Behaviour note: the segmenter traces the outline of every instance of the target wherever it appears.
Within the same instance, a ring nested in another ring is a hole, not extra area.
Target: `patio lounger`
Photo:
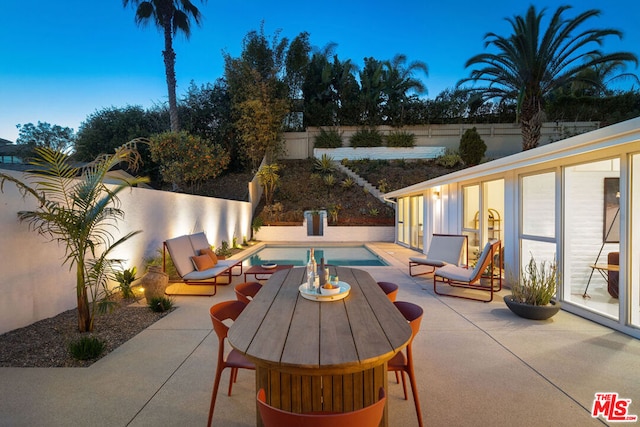
[[[437,269],[434,274],[434,292],[438,295],[455,297],[459,298],[476,300],[486,302],[492,301],[494,292],[498,292],[502,289],[501,252],[501,240],[496,240],[487,243],[484,248],[474,268],[470,269],[449,264]],[[448,293],[444,293],[438,292],[437,286],[438,282],[446,283],[450,286],[488,292],[490,295],[488,299],[479,298],[462,294]],[[480,281],[481,277],[490,279],[489,284],[485,284]],[[497,278],[494,269],[496,263],[500,269]],[[494,281],[498,282],[497,286]]]
[[[468,237],[465,235],[433,234],[429,248],[426,257],[410,257],[409,266],[409,271],[411,277],[433,273],[437,267],[441,267],[448,264],[459,265],[463,252],[468,255]],[[425,266],[430,267],[430,270],[418,273],[414,273],[412,269],[418,266]]]
[[[228,260],[216,256],[212,251],[205,234],[203,232],[190,235],[185,235],[166,240],[163,245],[163,271],[166,271],[166,253],[168,252],[182,282],[187,285],[198,285],[213,286],[213,293],[194,289],[195,293],[190,295],[216,295],[218,277],[225,276],[231,282],[233,276],[242,275],[242,260]],[[233,269],[238,266],[240,271],[233,275]],[[178,292],[183,295],[190,294],[188,292]]]

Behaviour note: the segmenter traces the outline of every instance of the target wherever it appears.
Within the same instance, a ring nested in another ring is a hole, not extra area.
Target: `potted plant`
[[[557,287],[557,266],[555,261],[550,262],[544,261],[538,263],[532,255],[529,262],[520,272],[519,280],[512,280],[512,294],[504,296],[504,301],[511,311],[522,317],[535,320],[545,320],[556,314],[561,308],[560,303],[553,299],[556,293]]]

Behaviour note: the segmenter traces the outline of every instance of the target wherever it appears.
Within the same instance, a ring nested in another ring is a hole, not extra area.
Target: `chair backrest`
[[[455,235],[433,234],[427,254],[427,259],[432,260],[438,260],[450,264],[459,265],[463,252],[464,247],[468,237],[464,235]]]
[[[398,292],[399,287],[397,284],[390,282],[380,281],[382,282],[377,282],[380,287],[387,296],[390,301],[394,302],[396,299]]]
[[[202,249],[210,248],[211,247],[206,236],[204,232],[200,232],[198,233],[192,234],[188,236],[191,243],[194,251],[198,252]]]
[[[402,301],[397,301],[393,303],[409,323],[412,329],[412,335],[409,342],[409,347],[419,331],[420,326],[424,311],[419,305],[410,302]]]
[[[252,298],[261,290],[262,284],[258,282],[245,282],[239,284],[235,286],[235,290],[236,296],[238,300],[243,302],[246,304],[250,303]]]
[[[270,405],[266,401],[266,394],[264,389],[260,389],[257,395],[258,406],[259,412],[263,422],[264,427],[325,427],[329,426],[334,427],[378,427],[382,418],[386,400],[385,390],[381,387],[379,390],[379,399],[376,403],[364,408],[350,412],[338,413],[314,413],[300,414],[281,410]]]
[[[500,248],[501,242],[500,240],[494,240],[496,241],[491,241],[486,244],[477,262],[471,275],[470,283],[474,282],[479,279],[482,274],[486,269],[493,261],[494,256]]]
[[[210,307],[210,315],[213,325],[214,330],[218,337],[220,343],[222,344],[227,335],[229,327],[223,322],[226,320],[230,320],[235,321],[246,306],[244,302],[236,300],[231,300],[218,303]]]
[[[182,277],[195,270],[191,257],[196,255],[188,235],[184,235],[178,237],[166,240],[165,245],[172,260],[178,274]]]

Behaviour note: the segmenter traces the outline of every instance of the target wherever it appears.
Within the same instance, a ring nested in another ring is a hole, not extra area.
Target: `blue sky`
[[[139,105],[145,108],[167,101],[162,55],[163,38],[154,27],[140,28],[134,24],[134,9],[124,9],[120,0],[83,1],[79,0],[52,1],[34,0],[27,3],[6,0],[2,7],[4,20],[0,28],[0,137],[14,141],[18,135],[16,125],[41,121],[77,129],[88,116],[103,108]],[[332,41],[337,44],[336,52],[341,60],[350,59],[361,67],[364,56],[386,61],[398,53],[406,54],[409,61],[420,60],[429,66],[429,76],[424,78],[430,99],[469,74],[463,62],[484,49],[483,36],[489,31],[508,36],[509,26],[504,18],[525,13],[530,3],[510,0],[440,2],[424,0],[385,2],[377,0],[329,0],[322,2],[235,0],[209,0],[206,4],[193,0],[204,16],[203,26],[193,28],[191,39],[186,41],[180,36],[174,43],[177,59],[178,96],[182,95],[192,80],[199,84],[213,81],[223,75],[223,50],[237,57],[241,51],[243,37],[251,30],[258,30],[263,20],[266,35],[272,35],[279,28],[281,36],[291,39],[303,31],[309,32],[312,45],[321,48]],[[622,50],[631,51],[640,57],[640,4],[636,0],[574,1],[574,7],[567,16],[592,8],[600,9],[603,14],[586,25],[590,28],[615,28],[623,31],[626,37],[620,42],[612,38],[604,46],[605,51]],[[547,7],[549,16],[560,5],[567,2],[546,0],[534,3],[537,8]]]

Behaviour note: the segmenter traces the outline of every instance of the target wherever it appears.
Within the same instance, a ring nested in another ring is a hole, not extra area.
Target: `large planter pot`
[[[157,266],[149,266],[147,272],[141,279],[140,284],[144,289],[145,298],[148,304],[154,297],[164,297],[168,282],[168,275],[162,271],[161,267]]]
[[[561,304],[553,300],[547,306],[538,306],[522,303],[514,300],[511,294],[504,296],[504,302],[513,313],[521,317],[534,320],[545,320],[550,318],[556,314],[561,308]]]

